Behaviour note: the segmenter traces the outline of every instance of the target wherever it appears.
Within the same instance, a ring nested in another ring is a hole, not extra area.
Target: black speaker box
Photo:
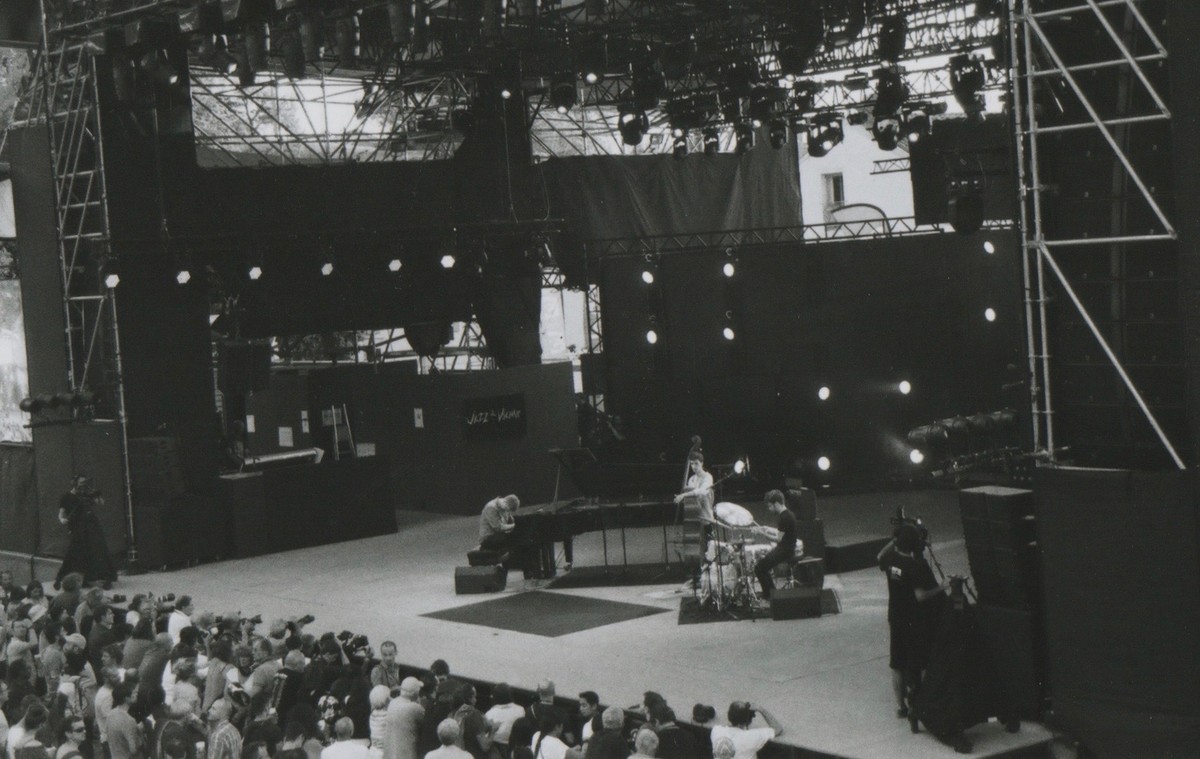
[[[821,616],[822,610],[821,588],[816,587],[798,587],[785,589],[776,589],[771,593],[770,604],[771,617],[776,620],[785,620],[816,617]]]
[[[457,566],[455,570],[455,591],[457,595],[468,594],[492,593],[504,590],[506,586],[507,571],[502,568],[494,566],[488,567]]]
[[[788,488],[785,492],[787,507],[794,513],[798,521],[812,521],[818,518],[817,500],[814,490],[802,487],[797,489]]]
[[[805,520],[797,519],[797,538],[803,542],[804,554],[809,557],[826,558],[826,545],[823,521],[819,519]]]

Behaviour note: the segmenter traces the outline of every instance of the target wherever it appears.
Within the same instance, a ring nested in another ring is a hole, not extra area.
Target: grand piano
[[[653,464],[611,464],[597,461],[587,449],[557,449],[550,452],[559,460],[559,478],[566,474],[584,496],[570,500],[525,506],[517,510],[513,538],[517,546],[517,563],[530,576],[551,577],[555,574],[554,545],[588,532],[602,532],[605,567],[609,566],[609,532],[619,532],[622,545],[621,564],[626,565],[625,529],[663,527],[663,560],[665,564],[675,559],[668,543],[668,527],[682,521],[682,509],[674,503],[674,495],[679,489],[684,467]]]

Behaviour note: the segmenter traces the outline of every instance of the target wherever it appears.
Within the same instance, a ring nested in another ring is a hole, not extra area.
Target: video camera
[[[352,662],[361,664],[374,655],[367,636],[362,634],[356,634],[350,631],[344,630],[335,636],[348,659]]]
[[[920,517],[911,517],[906,514],[903,506],[897,506],[896,511],[890,521],[893,528],[893,537],[897,542],[901,542],[901,535],[906,526],[915,529],[918,540],[915,550],[923,550],[930,544],[930,534]]]

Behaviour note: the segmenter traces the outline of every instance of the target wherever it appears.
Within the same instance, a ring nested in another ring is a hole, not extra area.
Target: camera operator
[[[724,738],[732,742],[735,749],[734,759],[754,759],[759,751],[772,739],[782,734],[784,728],[773,715],[761,706],[745,701],[735,701],[730,704],[727,714],[729,726],[717,725],[711,729],[711,740],[714,747]],[[761,716],[767,727],[750,727],[756,716]]]
[[[927,534],[917,520],[908,519],[901,514],[893,521],[898,524],[892,538],[877,555],[878,566],[887,576],[889,594],[888,619],[890,634],[890,665],[893,688],[898,707],[897,716],[906,719],[909,715],[909,699],[920,684],[921,674],[925,667],[930,643],[926,629],[933,610],[928,608],[930,600],[936,598],[949,587],[949,582],[939,585],[924,556]]]

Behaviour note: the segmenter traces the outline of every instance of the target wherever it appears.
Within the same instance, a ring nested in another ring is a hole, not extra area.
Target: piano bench
[[[498,551],[477,548],[467,552],[468,565],[473,567],[492,566],[500,564],[503,554]]]

